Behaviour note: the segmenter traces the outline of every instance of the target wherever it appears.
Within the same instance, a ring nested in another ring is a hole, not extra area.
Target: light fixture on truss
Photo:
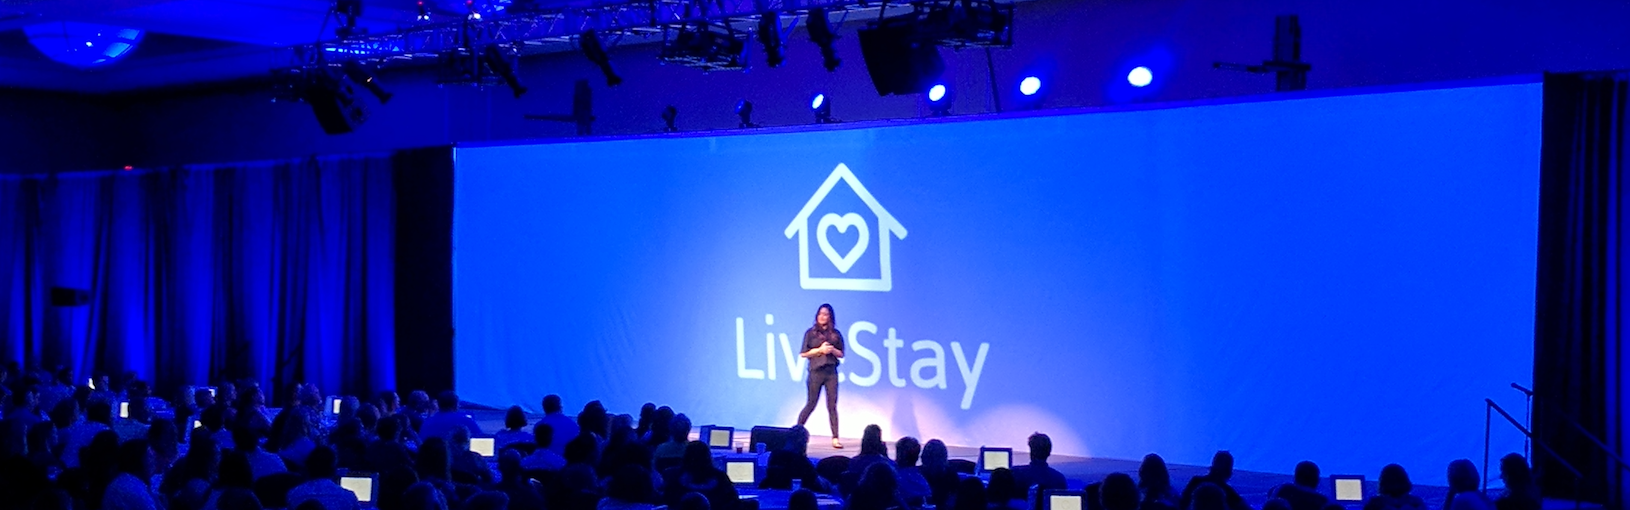
[[[701,24],[693,27],[687,26],[679,28],[676,35],[670,36],[666,30],[664,36],[665,40],[658,59],[664,63],[673,63],[710,71],[733,70],[742,70],[747,67],[746,48],[746,35],[728,25]]]

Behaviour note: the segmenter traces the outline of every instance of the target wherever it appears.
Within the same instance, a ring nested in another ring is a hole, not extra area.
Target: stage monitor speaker
[[[918,37],[915,26],[911,24],[890,23],[886,21],[883,25],[859,30],[859,42],[864,61],[874,86],[881,96],[924,93],[939,80],[946,67],[934,42]]]
[[[51,287],[49,295],[49,301],[51,306],[59,307],[82,306],[90,303],[90,293],[86,290],[63,287]]]
[[[766,445],[767,451],[779,451],[784,448],[788,440],[790,428],[786,428],[765,426],[756,426],[751,429],[749,447],[756,447],[757,444],[762,443]]]

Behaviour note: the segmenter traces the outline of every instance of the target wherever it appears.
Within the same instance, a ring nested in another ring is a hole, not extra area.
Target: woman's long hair
[[[817,309],[812,327],[816,332],[826,334],[837,330],[835,312],[830,304],[822,303]],[[822,328],[818,321],[818,317],[821,309],[826,309],[830,317],[825,330]]]

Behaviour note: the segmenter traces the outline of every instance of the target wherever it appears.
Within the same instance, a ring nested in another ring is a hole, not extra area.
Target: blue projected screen
[[[807,366],[797,353],[820,303],[831,303],[848,348],[839,371],[841,433],[853,439],[867,424],[881,424],[886,437],[939,438],[952,445],[1023,446],[1035,430],[1051,434],[1057,453],[1129,460],[1159,452],[1171,463],[1204,465],[1219,448],[1233,451],[1240,469],[1283,473],[1309,458],[1331,473],[1376,474],[1385,463],[1402,463],[1420,482],[1441,484],[1449,460],[1481,456],[1485,396],[1522,405],[1508,384],[1532,379],[1541,96],[1540,84],[1503,84],[1140,110],[796,132],[640,139],[456,149],[454,234],[455,386],[466,401],[537,411],[544,393],[561,394],[570,412],[597,398],[615,413],[632,413],[648,400],[688,414],[696,424],[791,426],[805,402]],[[807,424],[816,439],[829,433],[824,403]],[[1496,437],[1495,456],[1522,446],[1514,434]]]

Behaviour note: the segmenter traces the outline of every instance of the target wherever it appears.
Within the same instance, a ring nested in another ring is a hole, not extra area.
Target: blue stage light
[[[1152,81],[1152,73],[1150,69],[1146,67],[1140,66],[1131,70],[1127,77],[1128,82],[1135,87],[1143,87],[1149,85]]]
[[[816,94],[813,99],[811,103],[811,109],[816,110],[820,109],[824,105],[825,99],[824,94]]]
[[[1020,92],[1026,96],[1032,96],[1038,93],[1041,87],[1041,79],[1035,76],[1028,76],[1023,79],[1020,84]]]
[[[831,115],[831,103],[824,95],[817,93],[811,101],[811,108],[815,116],[816,123],[822,124],[833,122]]]
[[[945,97],[946,91],[945,85],[941,84],[935,84],[928,90],[928,100],[935,102],[941,101]]]

